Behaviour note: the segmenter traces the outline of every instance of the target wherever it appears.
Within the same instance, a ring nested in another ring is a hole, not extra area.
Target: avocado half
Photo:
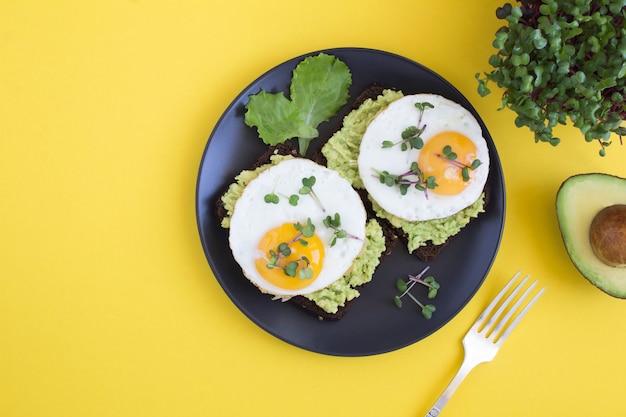
[[[557,192],[556,207],[558,222],[565,247],[573,263],[582,275],[595,286],[610,295],[619,298],[626,298],[626,267],[615,267],[607,265],[598,258],[591,247],[589,233],[592,221],[598,212],[606,207],[618,204],[626,204],[626,179],[608,174],[596,173],[575,175],[565,180]]]

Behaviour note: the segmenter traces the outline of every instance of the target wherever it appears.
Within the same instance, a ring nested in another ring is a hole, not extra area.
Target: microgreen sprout
[[[397,307],[401,308],[403,303],[401,299],[406,295],[410,298],[421,308],[421,312],[424,318],[429,319],[431,318],[436,309],[434,305],[420,302],[410,291],[416,284],[420,284],[428,288],[428,293],[427,295],[428,299],[434,299],[437,295],[440,286],[433,276],[429,276],[422,278],[423,276],[429,268],[427,265],[417,276],[409,275],[407,282],[400,278],[396,281],[396,288],[402,293],[394,297],[394,302]]]
[[[264,196],[264,200],[266,203],[277,204],[279,203],[279,199],[278,195],[273,192],[271,193],[269,193]]]
[[[321,202],[315,193],[313,187],[316,181],[315,175],[310,177],[302,179],[302,186],[298,192],[302,195],[309,195],[313,198],[316,203],[322,210],[324,212],[326,211]]]
[[[291,206],[297,206],[299,202],[299,195],[310,195],[314,200],[319,207],[325,212],[325,210],[320,201],[313,190],[313,187],[316,181],[315,175],[310,177],[302,179],[302,187],[298,190],[298,194],[293,194],[289,196],[282,194],[278,193],[274,190],[264,196],[264,202],[272,204],[278,204],[280,200],[280,197],[286,198]]]
[[[428,108],[435,108],[433,107],[435,106],[428,102],[417,102],[413,105],[420,111],[420,116],[418,124],[421,122],[421,119],[425,110]]]
[[[354,239],[361,240],[359,237],[349,233],[343,229],[341,229],[341,221],[339,213],[335,213],[332,217],[329,215],[323,220],[323,224],[328,228],[333,228],[334,232],[330,242],[330,246],[333,247],[336,243],[338,239],[349,237]]]
[[[598,139],[600,146],[599,155],[603,157],[606,155],[606,147],[608,147],[612,142],[600,139]],[[620,136],[620,143],[622,140],[622,136]]]
[[[307,221],[306,225],[303,225],[299,223],[295,223],[294,226],[303,236],[309,238],[313,236],[315,231],[315,226],[312,222],[310,218],[308,218]]]
[[[425,175],[416,162],[412,162],[409,170],[401,174],[392,174],[387,171],[380,171],[373,169],[380,182],[390,187],[398,186],[401,195],[405,195],[410,187],[414,186],[417,190],[425,192],[427,198],[428,197],[427,190],[436,188],[438,185],[434,176],[425,177]]]
[[[295,194],[294,194],[290,196],[286,196],[283,194],[279,194],[275,192],[271,192],[273,193],[269,193],[264,196],[264,200],[266,203],[273,204],[278,204],[281,196],[288,199],[289,204],[293,206],[297,206],[299,200],[299,196]]]
[[[452,151],[452,149],[450,145],[445,145],[442,151],[443,155],[442,153],[443,158],[453,161],[457,159],[457,155],[456,153]]]
[[[266,194],[264,197],[264,201],[269,204],[278,204],[280,200],[279,196],[276,192],[276,186],[275,184],[274,188],[271,193]]]
[[[391,148],[397,145],[400,145],[403,152],[409,149],[421,149],[424,144],[423,140],[420,135],[422,134],[424,130],[419,128],[416,126],[410,126],[401,133],[401,140],[396,142],[386,140],[382,142],[382,148]]]
[[[288,242],[281,242],[276,249],[269,250],[269,257],[266,266],[269,269],[277,268],[282,269],[285,275],[292,277],[297,277],[300,279],[309,279],[313,277],[313,271],[310,265],[310,261],[306,256],[302,256],[296,260],[288,262],[283,261],[292,254],[292,245],[299,243],[300,245],[307,246],[308,242],[305,238],[309,238],[313,236],[316,228],[309,217],[306,224],[295,223],[294,226],[297,232],[296,236]]]
[[[474,159],[470,165],[465,164],[457,160],[458,156],[452,149],[451,145],[447,145],[442,149],[442,153],[436,153],[437,156],[448,161],[453,165],[461,169],[463,181],[466,182],[470,179],[469,171],[477,169],[482,163],[479,159]]]
[[[388,140],[382,141],[382,148],[391,148],[397,145],[401,145],[401,150],[404,151],[411,149],[421,149],[424,144],[421,134],[425,131],[426,126],[421,123],[424,111],[428,108],[434,108],[433,104],[426,102],[416,102],[415,107],[419,110],[419,115],[417,125],[407,127],[401,134],[401,140],[395,142]]]
[[[289,201],[290,205],[295,206],[297,206],[299,200],[299,196],[294,194],[289,197]]]

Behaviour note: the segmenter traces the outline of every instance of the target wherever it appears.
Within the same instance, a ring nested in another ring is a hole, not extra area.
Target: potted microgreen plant
[[[535,142],[546,142],[556,146],[561,140],[553,134],[553,128],[559,124],[571,124],[579,129],[587,142],[596,142],[600,145],[599,154],[603,157],[615,134],[621,141],[626,132],[623,122],[626,118],[626,0],[519,0],[517,5],[505,4],[496,10],[496,16],[506,22],[495,34],[493,45],[498,51],[489,58],[492,71],[476,75],[478,82],[478,93],[482,96],[489,94],[488,84],[493,83],[503,90],[502,108],[508,108],[517,113],[515,123],[517,127],[528,127],[534,134]]]

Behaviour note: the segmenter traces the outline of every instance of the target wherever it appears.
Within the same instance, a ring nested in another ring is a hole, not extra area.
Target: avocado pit
[[[626,267],[626,204],[617,204],[604,208],[598,212],[593,219],[590,227],[589,236],[591,247],[596,256],[604,263],[613,267]]]

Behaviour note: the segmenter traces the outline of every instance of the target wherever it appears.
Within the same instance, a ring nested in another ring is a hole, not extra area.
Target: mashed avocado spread
[[[366,239],[364,247],[361,253],[355,260],[350,270],[343,277],[327,287],[310,294],[304,295],[308,299],[313,301],[322,309],[330,313],[336,313],[339,307],[343,307],[346,301],[349,301],[359,296],[360,294],[356,287],[368,283],[372,278],[373,274],[380,262],[379,259],[381,254],[385,249],[385,243],[381,226],[376,220],[370,219],[366,225],[365,233]]]
[[[392,90],[384,90],[383,94],[379,96],[376,100],[368,99],[357,109],[352,111],[344,117],[342,128],[333,135],[322,148],[322,153],[327,159],[327,167],[338,172],[352,184],[354,188],[363,189],[364,185],[359,175],[357,163],[360,145],[363,136],[369,124],[379,112],[385,108],[392,102],[402,97],[403,93]]]
[[[386,90],[374,100],[370,99],[366,100],[359,108],[352,111],[344,118],[342,128],[334,134],[322,148],[322,153],[327,159],[327,166],[337,171],[356,188],[363,189],[364,185],[359,175],[357,163],[361,140],[369,124],[375,116],[392,102],[402,97],[403,93],[393,90]],[[407,249],[410,253],[430,240],[435,245],[444,243],[448,238],[458,233],[471,219],[484,211],[484,193],[476,202],[452,216],[446,218],[424,221],[406,221],[390,214],[385,211],[374,201],[370,198],[377,216],[387,220],[395,227],[404,231],[408,237]]]
[[[284,160],[293,158],[293,156],[276,154],[271,156],[270,159],[271,163],[263,165],[253,170],[245,170],[235,177],[235,182],[231,184],[226,192],[221,199],[227,212],[227,216],[222,219],[221,224],[223,228],[230,228],[230,220],[233,213],[235,205],[240,196],[241,196],[244,189],[248,184],[264,171]]]
[[[327,287],[304,296],[315,303],[325,311],[332,314],[337,312],[339,308],[344,306],[346,302],[352,300],[360,295],[357,287],[371,281],[373,274],[380,262],[379,257],[385,249],[385,242],[382,229],[376,220],[372,219],[367,222],[365,232],[365,245],[359,256],[355,260],[351,268],[344,276]],[[222,201],[227,212],[221,223],[222,228],[229,228],[232,214],[237,200],[241,195],[245,187],[262,172],[274,165],[284,160],[293,158],[292,156],[278,155],[272,155],[270,163],[253,170],[244,170],[238,175],[222,197]]]

